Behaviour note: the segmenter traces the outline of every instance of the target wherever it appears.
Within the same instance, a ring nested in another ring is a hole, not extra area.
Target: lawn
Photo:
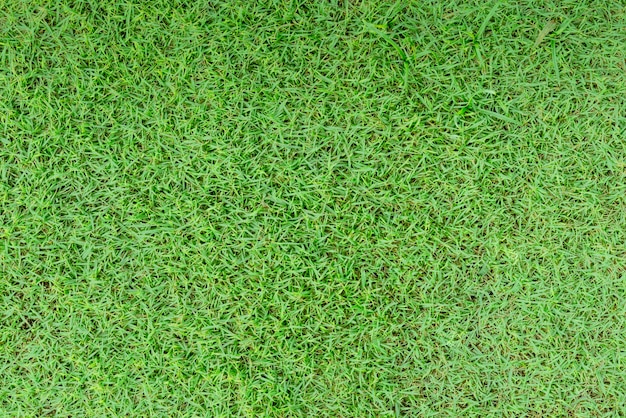
[[[549,417],[625,416],[626,410],[626,4],[622,0],[476,1],[397,0],[61,1],[0,0],[0,415],[4,417],[301,417],[524,416]]]

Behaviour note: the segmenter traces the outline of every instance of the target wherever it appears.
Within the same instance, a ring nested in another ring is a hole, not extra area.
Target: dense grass
[[[623,1],[250,1],[4,1],[0,1],[0,406],[1,416],[330,416],[623,416],[626,412],[626,18]]]

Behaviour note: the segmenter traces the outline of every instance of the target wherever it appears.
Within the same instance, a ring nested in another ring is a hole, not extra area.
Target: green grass
[[[356,1],[33,1],[0,1],[0,416],[18,417],[389,416],[622,416],[626,415],[626,6],[623,1]]]

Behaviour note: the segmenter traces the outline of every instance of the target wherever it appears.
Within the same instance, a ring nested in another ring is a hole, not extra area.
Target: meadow
[[[626,5],[622,0],[502,1],[329,0],[191,1],[168,0],[62,1],[0,0],[0,415],[8,417],[304,417],[521,416],[552,417],[623,416],[626,412]]]

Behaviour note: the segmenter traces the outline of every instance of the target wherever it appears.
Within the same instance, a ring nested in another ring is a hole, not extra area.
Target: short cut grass
[[[271,0],[187,1],[169,0],[57,1],[0,0],[0,416],[13,417],[396,416],[622,416],[626,414],[626,4],[619,0],[477,1]]]

